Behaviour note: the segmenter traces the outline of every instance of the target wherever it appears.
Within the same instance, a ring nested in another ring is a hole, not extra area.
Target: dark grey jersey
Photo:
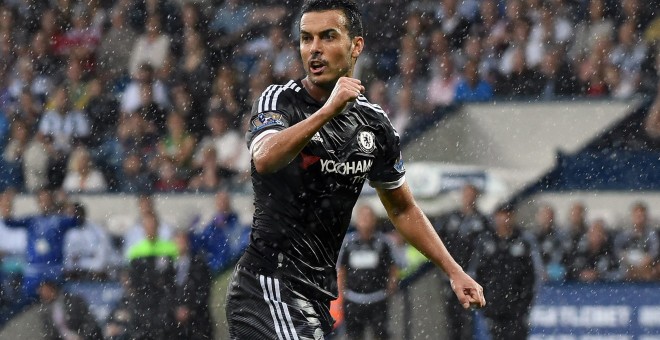
[[[333,299],[336,295],[336,274],[335,267],[339,251],[350,220],[352,210],[366,180],[376,188],[393,189],[403,185],[405,172],[400,150],[399,137],[383,110],[377,105],[369,103],[365,96],[361,96],[341,113],[329,122],[317,133],[294,160],[283,168],[273,174],[261,174],[256,171],[253,162],[251,173],[255,196],[254,200],[255,210],[252,228],[251,242],[245,255],[250,259],[241,263],[264,270],[281,267],[290,275],[290,279],[310,288],[324,298]],[[322,104],[311,97],[302,86],[301,82],[292,80],[285,85],[270,85],[253,105],[250,129],[246,136],[248,146],[251,150],[255,143],[268,134],[275,133],[302,121],[321,108]]]

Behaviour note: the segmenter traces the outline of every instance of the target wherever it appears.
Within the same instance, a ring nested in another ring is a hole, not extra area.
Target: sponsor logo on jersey
[[[366,173],[370,170],[373,163],[373,160],[370,159],[358,161],[342,162],[337,162],[333,160],[325,160],[321,159],[321,169],[323,173],[327,173],[331,174],[334,173],[342,175],[353,175]]]
[[[267,127],[275,125],[284,126],[282,114],[273,112],[267,112],[265,113],[261,113],[252,119],[251,124],[253,128],[253,131],[257,131]]]
[[[357,139],[358,145],[361,150],[366,153],[370,153],[374,151],[375,147],[375,136],[373,132],[365,130],[363,130],[358,133]]]

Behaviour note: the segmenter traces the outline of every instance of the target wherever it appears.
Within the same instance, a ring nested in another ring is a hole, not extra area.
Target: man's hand
[[[480,285],[464,272],[462,271],[450,278],[451,286],[462,306],[466,309],[473,307],[480,308],[484,307],[486,303],[483,292],[483,289]]]
[[[333,112],[333,117],[343,112],[349,102],[356,100],[359,95],[363,93],[365,89],[360,80],[354,78],[344,77],[340,77],[334,88],[324,106],[324,107]]]

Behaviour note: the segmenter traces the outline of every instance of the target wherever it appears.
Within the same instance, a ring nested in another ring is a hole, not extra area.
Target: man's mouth
[[[321,74],[325,70],[326,66],[324,62],[314,60],[309,63],[309,68],[311,73],[316,75],[317,74]]]

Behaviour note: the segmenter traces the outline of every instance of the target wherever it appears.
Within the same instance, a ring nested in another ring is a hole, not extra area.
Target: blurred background
[[[445,276],[404,243],[387,221],[373,189],[366,185],[359,203],[372,208],[374,228],[392,242],[398,284],[390,291],[388,326],[392,339],[486,339],[497,321],[519,319],[533,339],[660,339],[660,243],[657,217],[660,209],[660,3],[656,0],[371,0],[359,2],[365,27],[365,50],[358,60],[355,76],[365,83],[367,99],[381,106],[401,135],[408,182],[420,204],[463,267],[495,289],[487,299],[504,302],[478,314],[455,312]],[[268,85],[304,77],[297,46],[300,0],[51,0],[0,0],[0,181],[2,222],[0,226],[0,339],[227,339],[223,303],[228,275],[248,242],[252,210],[249,152],[243,139],[252,103]],[[530,272],[512,270],[506,261],[494,261],[497,251],[518,258],[516,244],[510,237],[483,240],[482,228],[496,235],[514,233],[524,247]],[[338,331],[334,338],[344,338],[342,303],[335,303]]]

